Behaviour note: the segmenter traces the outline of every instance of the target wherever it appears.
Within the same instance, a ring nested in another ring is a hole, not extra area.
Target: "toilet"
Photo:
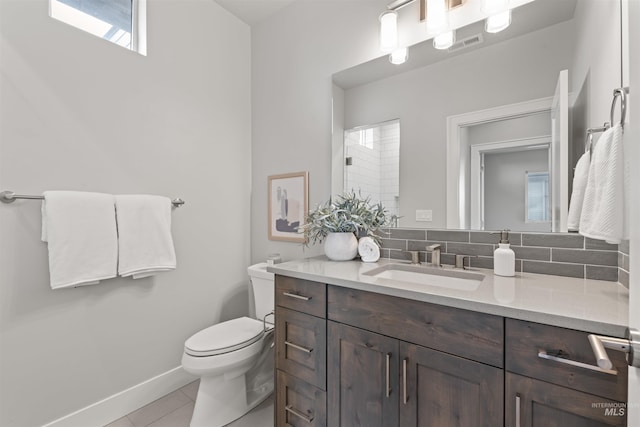
[[[274,274],[266,271],[267,263],[261,263],[248,267],[250,307],[255,306],[255,316],[237,318],[214,325],[198,332],[186,340],[182,360],[184,370],[201,378],[190,427],[214,427],[223,426],[239,418],[264,401],[272,392],[274,387],[273,336],[273,316],[268,316],[274,309]]]

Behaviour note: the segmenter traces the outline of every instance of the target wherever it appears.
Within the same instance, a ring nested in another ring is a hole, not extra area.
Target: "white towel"
[[[626,184],[622,133],[622,129],[619,124],[609,129],[602,134],[592,151],[591,161],[580,221],[579,233],[587,237],[607,241],[608,243],[617,244],[628,237],[628,231],[625,226],[625,191]]]
[[[117,277],[117,234],[115,216],[114,199],[112,195],[99,193],[64,191],[48,191],[43,193],[44,199],[42,206],[42,240],[48,243],[50,280],[51,289],[97,284],[101,280]]]
[[[131,276],[135,279],[150,276],[163,271],[176,269],[176,257],[171,232],[171,200],[167,197],[148,195],[115,195],[116,211],[119,239],[118,238],[119,256],[118,274],[124,277]]]
[[[568,216],[568,230],[576,231],[579,230],[580,219],[589,172],[590,162],[590,153],[586,152],[581,156],[576,165],[574,173],[573,184]]]

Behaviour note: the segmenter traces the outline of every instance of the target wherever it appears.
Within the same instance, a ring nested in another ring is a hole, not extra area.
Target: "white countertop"
[[[528,273],[516,273],[515,277],[495,276],[492,270],[474,268],[467,270],[483,274],[484,278],[477,289],[470,291],[391,280],[363,274],[368,271],[389,264],[398,264],[402,261],[382,259],[375,263],[366,263],[359,261],[335,262],[323,256],[291,261],[267,267],[268,271],[281,275],[404,298],[438,304],[485,313],[541,323],[611,336],[624,337],[628,322],[628,289],[618,283],[613,282]]]

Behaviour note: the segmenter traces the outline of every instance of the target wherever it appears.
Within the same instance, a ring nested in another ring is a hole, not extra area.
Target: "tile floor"
[[[195,381],[105,426],[106,427],[189,427],[199,382]],[[227,427],[273,427],[273,395],[249,413],[228,425]]]

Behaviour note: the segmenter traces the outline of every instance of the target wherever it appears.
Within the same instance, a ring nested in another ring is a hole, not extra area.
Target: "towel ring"
[[[612,103],[610,115],[612,125],[614,122],[614,115],[618,97],[622,98],[621,99],[621,111],[620,124],[623,129],[626,118],[626,95],[629,89],[625,87],[626,88],[618,88],[614,89],[613,94],[614,97]]]

